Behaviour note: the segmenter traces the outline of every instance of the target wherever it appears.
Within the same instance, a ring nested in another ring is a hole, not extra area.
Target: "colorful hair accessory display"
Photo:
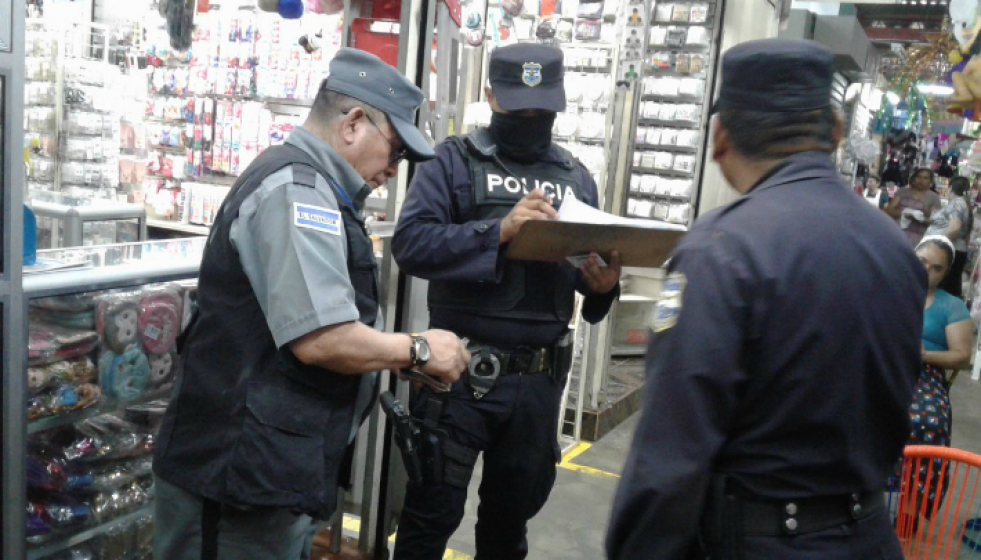
[[[149,363],[145,355],[134,345],[119,355],[111,351],[106,351],[99,360],[100,380],[103,392],[107,397],[127,401],[137,400],[146,388],[150,372]]]

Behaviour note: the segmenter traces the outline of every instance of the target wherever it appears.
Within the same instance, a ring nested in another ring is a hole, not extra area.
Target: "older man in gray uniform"
[[[336,509],[338,477],[345,464],[345,451],[362,416],[371,384],[358,374],[410,366],[453,383],[469,361],[469,354],[456,335],[435,329],[417,335],[385,334],[372,327],[380,321],[375,260],[361,217],[365,196],[395,174],[398,163],[405,157],[420,161],[435,155],[412,121],[424,96],[411,82],[373,55],[345,48],[336,55],[306,123],[291,135],[286,145],[267,150],[243,173],[222,206],[211,233],[200,270],[199,305],[182,350],[182,381],[164,419],[154,461],[157,489],[154,557],[163,559],[222,558],[289,559],[301,557],[309,516],[324,519]]]

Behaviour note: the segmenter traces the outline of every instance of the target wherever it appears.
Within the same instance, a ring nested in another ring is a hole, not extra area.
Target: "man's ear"
[[[834,121],[832,133],[832,151],[836,151],[842,139],[844,132],[844,121],[842,115],[839,111],[834,111],[833,114]]]
[[[712,122],[712,160],[718,162],[732,149],[731,140],[728,133],[723,126],[719,117],[715,117]]]
[[[489,85],[485,85],[484,88],[484,93],[486,98],[488,102],[489,103],[493,104],[495,97],[491,88]]]
[[[357,139],[357,125],[359,121],[365,117],[365,113],[363,109],[359,107],[355,107],[350,110],[338,120],[340,129],[337,133],[345,145],[351,145],[355,143]]]

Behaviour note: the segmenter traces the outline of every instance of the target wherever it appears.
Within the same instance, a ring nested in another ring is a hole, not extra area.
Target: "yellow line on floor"
[[[620,475],[602,470],[573,463],[571,461],[583,453],[591,447],[591,443],[581,442],[565,453],[559,467],[589,475],[613,478],[620,478]]]
[[[360,532],[360,518],[355,516],[346,514],[343,518],[343,530],[356,533]],[[473,560],[473,557],[467,554],[455,550],[447,549],[444,554],[442,560]],[[393,534],[389,539],[390,544],[395,542],[395,535]]]

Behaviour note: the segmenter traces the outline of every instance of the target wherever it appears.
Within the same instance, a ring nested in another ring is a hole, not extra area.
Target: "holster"
[[[445,484],[464,489],[468,488],[479,452],[451,440],[446,433],[437,426],[444,403],[441,398],[424,392],[424,416],[421,422],[418,446],[421,465],[422,483],[434,485]]]

